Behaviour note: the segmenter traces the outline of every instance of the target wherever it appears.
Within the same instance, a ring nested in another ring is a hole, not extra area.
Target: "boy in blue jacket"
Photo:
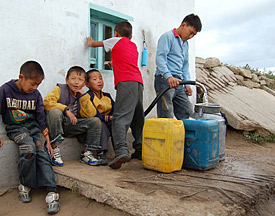
[[[19,179],[19,198],[22,202],[26,203],[31,201],[31,196],[30,192],[31,188],[42,187],[47,187],[48,195],[46,196],[47,210],[50,215],[59,211],[59,195],[57,192],[55,178],[51,163],[50,156],[52,152],[44,110],[43,100],[40,93],[37,89],[44,78],[44,73],[40,64],[34,61],[28,61],[23,64],[20,69],[19,79],[9,81],[0,87],[0,113],[2,116],[3,121],[6,125],[7,136],[17,144],[19,148],[19,159],[18,163]],[[0,148],[3,144],[3,140],[0,138]]]
[[[190,86],[186,86],[178,85],[180,81],[190,80],[189,65],[189,59],[188,48],[189,50],[188,40],[194,37],[197,33],[201,31],[202,25],[200,19],[197,15],[191,14],[184,18],[180,26],[163,34],[160,38],[158,42],[156,58],[156,69],[154,85],[155,89],[157,95],[169,86],[170,88],[161,98],[157,103],[157,114],[158,118],[174,118],[174,114],[177,119],[182,119],[189,118],[190,114],[192,114],[192,105],[187,96],[192,96],[192,90]]]
[[[90,69],[86,74],[86,78],[87,80],[86,85],[89,89],[89,91],[87,92],[90,96],[93,104],[97,111],[95,117],[99,117],[102,122],[102,126],[101,143],[102,149],[99,155],[104,165],[107,165],[108,163],[106,156],[106,154],[108,150],[108,140],[111,135],[112,137],[112,123],[114,106],[114,102],[110,94],[105,92],[101,92],[104,86],[104,82],[101,74],[98,70],[94,69]]]

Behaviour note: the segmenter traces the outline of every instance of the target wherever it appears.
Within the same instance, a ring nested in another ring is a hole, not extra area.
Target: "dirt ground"
[[[133,160],[122,167],[119,171],[121,175],[120,181],[116,183],[128,189],[137,191],[146,196],[156,197],[165,193],[176,199],[181,200],[192,208],[194,203],[209,203],[208,209],[204,215],[224,215],[217,210],[210,214],[211,210],[211,203],[221,203],[221,208],[228,208],[230,213],[227,215],[241,215],[262,216],[275,215],[275,199],[274,195],[275,183],[275,143],[269,143],[255,144],[248,141],[239,132],[230,128],[227,130],[226,145],[226,156],[225,161],[219,163],[217,167],[208,171],[200,172],[198,171],[186,170],[169,174],[165,174],[143,169],[141,161]],[[76,192],[60,187],[59,191],[61,199],[61,208],[58,215],[100,215],[125,216],[129,214],[81,196]],[[31,203],[23,204],[17,199],[17,189],[11,189],[0,197],[0,215],[26,215],[30,216],[39,215],[47,215],[45,202],[46,190],[42,189],[36,189],[32,191],[32,195],[33,199]],[[103,168],[108,171],[108,167]]]

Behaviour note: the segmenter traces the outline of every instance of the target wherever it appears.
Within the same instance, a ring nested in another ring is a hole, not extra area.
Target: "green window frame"
[[[133,21],[132,17],[125,15],[116,11],[111,10],[94,4],[90,4],[89,29],[89,34],[93,39],[97,41],[101,41],[114,36],[114,30],[116,23],[122,21]],[[89,64],[89,68],[95,68],[103,72],[112,72],[112,69],[110,68],[108,63],[111,61],[111,53],[106,53],[103,47],[99,47],[97,48],[89,48],[88,58]]]

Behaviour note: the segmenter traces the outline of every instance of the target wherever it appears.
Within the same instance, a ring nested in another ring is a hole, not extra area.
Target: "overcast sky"
[[[202,31],[195,36],[196,46],[196,56],[205,58],[210,57],[217,57],[223,63],[236,66],[244,66],[247,64],[256,69],[270,68],[275,71],[275,0],[195,0],[195,12],[200,18],[202,22]]]

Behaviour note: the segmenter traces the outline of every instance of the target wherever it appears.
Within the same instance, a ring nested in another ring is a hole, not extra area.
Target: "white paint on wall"
[[[144,83],[144,109],[146,109],[155,97],[155,92],[153,86],[155,67],[155,57],[158,38],[165,32],[179,26],[183,18],[188,14],[194,12],[194,0],[124,0],[80,0],[76,1],[72,0],[60,0],[56,1],[52,0],[12,0],[8,1],[0,1],[0,24],[1,28],[0,41],[0,46],[1,50],[0,57],[0,85],[12,79],[18,77],[20,67],[25,61],[32,60],[38,61],[42,66],[46,75],[45,79],[39,87],[43,97],[55,87],[56,83],[64,83],[67,70],[72,66],[78,65],[88,70],[88,49],[85,43],[88,34],[89,22],[89,5],[90,3],[105,7],[123,14],[133,17],[134,21],[131,22],[133,26],[133,40],[137,45],[140,56],[139,63],[140,69],[143,75]],[[195,80],[195,66],[194,39],[190,39],[190,64],[191,78]],[[105,81],[105,86],[104,91],[110,92],[115,99],[115,93],[112,74],[103,74]],[[148,64],[144,67],[141,66],[141,55],[143,48],[143,31],[144,29],[148,52]],[[155,109],[147,116],[155,117]]]

